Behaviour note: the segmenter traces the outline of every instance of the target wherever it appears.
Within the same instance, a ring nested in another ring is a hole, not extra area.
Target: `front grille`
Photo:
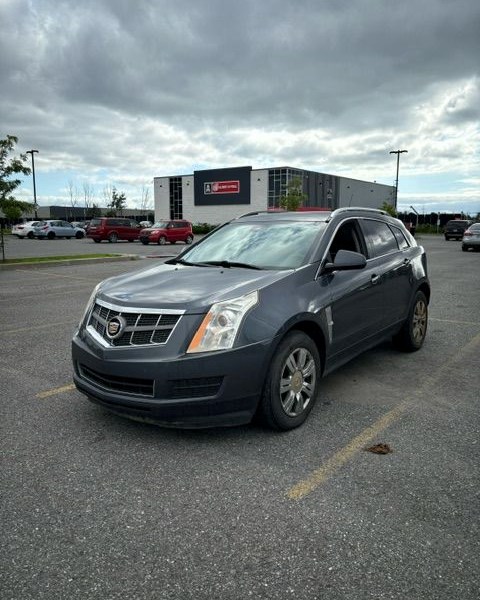
[[[210,397],[215,396],[219,391],[223,381],[222,375],[217,377],[212,377],[185,379],[174,380],[170,382],[170,393],[169,395],[171,399]]]
[[[153,397],[154,393],[154,380],[124,377],[102,374],[82,364],[78,364],[79,375],[86,380],[107,390],[115,391],[134,395],[138,396]]]
[[[157,345],[165,344],[169,338],[180,318],[180,314],[132,312],[127,309],[114,308],[97,301],[91,313],[87,328],[101,338],[104,345],[116,347],[134,346]],[[119,333],[117,337],[108,337],[107,332],[108,322],[115,317],[120,317],[125,326]]]

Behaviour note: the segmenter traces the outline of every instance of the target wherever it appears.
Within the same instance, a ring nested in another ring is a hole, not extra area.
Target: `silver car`
[[[468,229],[464,232],[462,240],[462,251],[468,251],[470,247],[475,251],[480,251],[480,223],[475,223],[470,225]]]
[[[33,229],[33,236],[39,239],[72,238],[74,237],[80,239],[85,236],[85,232],[82,228],[73,226],[71,223],[61,220],[47,220],[39,223],[39,225]]]

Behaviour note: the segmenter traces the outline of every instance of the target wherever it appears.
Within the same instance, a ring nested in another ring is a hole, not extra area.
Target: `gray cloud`
[[[405,142],[418,157],[429,155],[417,139],[435,135],[440,127],[446,136],[450,127],[475,129],[461,153],[478,142],[479,101],[480,5],[472,0],[433,0],[394,2],[379,1],[259,0],[197,0],[83,0],[9,0],[0,5],[0,17],[4,25],[0,42],[0,113],[2,134],[12,133],[44,149],[45,169],[59,163],[66,169],[133,169],[154,175],[164,169],[179,172],[199,163],[295,163],[305,166],[323,165],[338,172],[360,166],[365,171],[389,163],[388,148]],[[437,150],[439,158],[452,155],[451,143]]]

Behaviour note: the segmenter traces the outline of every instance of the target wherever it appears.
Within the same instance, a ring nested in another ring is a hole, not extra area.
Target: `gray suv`
[[[74,382],[89,399],[118,414],[174,427],[201,427],[247,423],[258,413],[270,427],[284,431],[296,427],[305,421],[319,394],[321,378],[364,351],[391,337],[399,349],[413,352],[422,346],[426,333],[430,289],[425,252],[399,221],[379,210],[351,208],[325,212],[257,212],[244,215],[220,227],[167,263],[103,281],[95,288],[73,341]]]

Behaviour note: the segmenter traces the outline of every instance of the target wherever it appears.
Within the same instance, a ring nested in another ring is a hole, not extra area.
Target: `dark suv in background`
[[[444,228],[444,236],[447,241],[451,239],[460,240],[463,238],[464,233],[473,222],[474,221],[469,220],[465,220],[455,219],[447,222]]]
[[[299,426],[309,414],[320,392],[320,378],[369,348],[391,337],[402,351],[420,350],[426,336],[430,293],[426,255],[400,221],[379,210],[351,208],[325,212],[257,212],[242,216],[220,227],[167,263],[103,281],[93,292],[72,344],[75,385],[93,401],[118,414],[176,427],[198,427],[247,423],[258,412],[271,428],[286,430]]]

